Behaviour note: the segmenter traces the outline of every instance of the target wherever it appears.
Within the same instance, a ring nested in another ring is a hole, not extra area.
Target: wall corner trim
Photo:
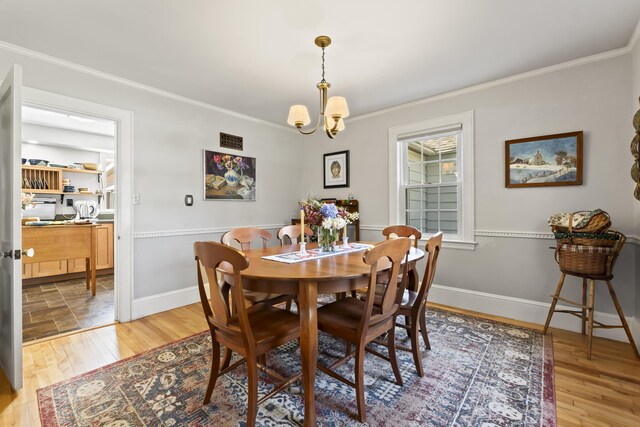
[[[639,21],[635,28],[635,29],[627,45],[627,49],[631,52],[636,46],[640,41],[640,21]]]

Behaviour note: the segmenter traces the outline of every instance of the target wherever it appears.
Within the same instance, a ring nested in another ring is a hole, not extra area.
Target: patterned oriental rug
[[[532,330],[501,323],[430,309],[426,313],[432,349],[423,353],[425,377],[417,377],[411,353],[397,351],[405,386],[396,385],[390,364],[370,354],[365,357],[365,386],[368,424],[356,422],[357,408],[353,389],[318,371],[315,390],[318,424],[324,426],[533,426],[556,426],[551,337]],[[211,339],[208,331],[98,369],[69,380],[37,390],[42,426],[244,426],[246,415],[246,373],[243,365],[219,379],[210,404],[203,406],[202,401],[209,375]],[[303,399],[298,386],[287,392],[281,392],[259,406],[258,426],[300,426],[303,419]],[[286,375],[300,371],[300,350],[295,342],[268,353],[268,366]],[[340,357],[345,351],[345,344],[322,333],[319,340],[319,362],[326,364]],[[260,397],[273,387],[270,377],[261,374]],[[353,380],[353,362],[341,366],[341,373]],[[404,330],[398,329],[397,338],[406,336]]]

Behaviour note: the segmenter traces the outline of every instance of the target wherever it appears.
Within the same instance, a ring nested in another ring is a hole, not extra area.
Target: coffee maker
[[[76,212],[75,220],[79,220],[94,219],[99,215],[100,210],[97,202],[93,201],[73,201],[73,207]]]

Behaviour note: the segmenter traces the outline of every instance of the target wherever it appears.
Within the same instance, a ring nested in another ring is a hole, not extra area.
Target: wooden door
[[[22,285],[21,272],[22,234],[20,209],[21,185],[20,172],[21,144],[22,70],[20,65],[14,65],[8,74],[2,78],[0,89],[0,183],[2,189],[0,193],[0,367],[14,390],[22,389]]]

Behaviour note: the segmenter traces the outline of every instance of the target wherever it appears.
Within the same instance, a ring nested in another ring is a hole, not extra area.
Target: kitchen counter
[[[34,249],[34,257],[22,257],[22,264],[33,264],[51,261],[59,261],[71,259],[85,259],[85,274],[87,289],[91,287],[92,295],[96,295],[96,269],[97,247],[97,224],[86,224],[82,225],[59,225],[37,226],[22,226],[22,242],[23,250]]]

